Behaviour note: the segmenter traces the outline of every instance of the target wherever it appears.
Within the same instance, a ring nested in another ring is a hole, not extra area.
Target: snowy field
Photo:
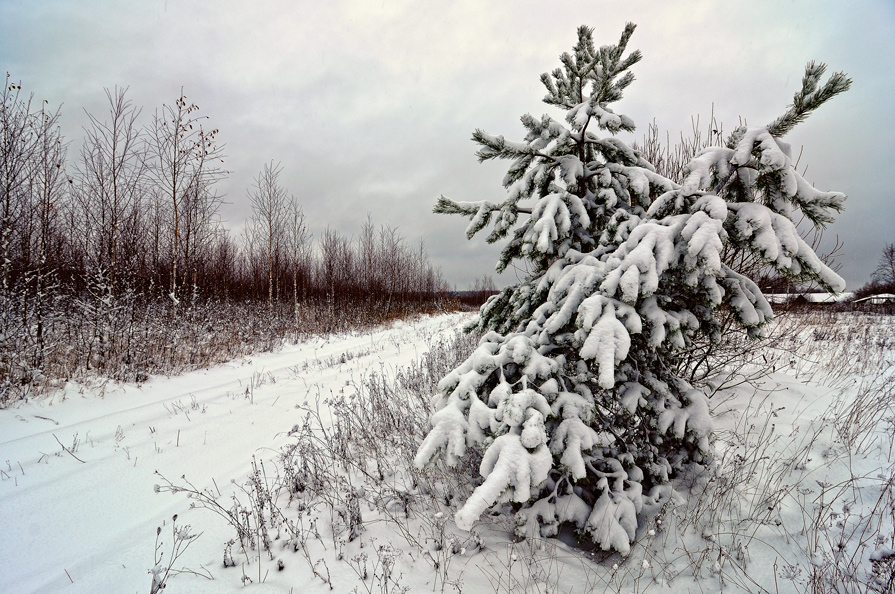
[[[184,476],[225,489],[249,472],[253,454],[261,458],[287,441],[284,433],[303,417],[295,404],[342,391],[371,371],[391,370],[418,358],[441,333],[452,332],[459,322],[458,314],[401,323],[387,330],[319,339],[179,377],[155,377],[141,385],[68,386],[65,395],[0,411],[0,507],[5,522],[0,547],[0,592],[148,592],[157,528],[179,513],[179,523],[193,523],[196,532],[207,531],[190,549],[182,563],[197,570],[208,566],[216,581],[183,576],[170,583],[168,592],[218,592],[241,587],[239,579],[231,580],[233,572],[219,571],[227,526],[216,526],[218,519],[204,511],[188,512],[189,503],[185,498],[154,493],[153,486],[160,482],[155,470],[173,479]],[[294,573],[289,576],[298,591],[303,591],[310,578]]]
[[[400,444],[421,442],[422,434],[375,439],[357,434],[374,425],[360,408],[383,397],[400,410],[399,389],[365,397],[373,372],[390,381],[432,349],[457,349],[450,341],[464,316],[453,314],[406,321],[378,331],[322,338],[179,377],[154,377],[143,385],[67,385],[64,394],[0,410],[0,504],[4,525],[0,548],[0,592],[151,592],[154,566],[168,593],[223,592],[684,592],[825,592],[825,580],[838,580],[845,592],[870,592],[885,589],[887,553],[895,547],[895,414],[892,404],[895,326],[890,316],[801,314],[784,323],[789,331],[760,351],[711,399],[716,419],[717,467],[674,479],[679,497],[642,521],[629,557],[573,547],[571,533],[554,540],[513,541],[511,519],[486,514],[470,533],[457,530],[449,519],[470,486],[445,471],[424,484],[411,474]],[[388,420],[397,428],[425,416],[426,410],[408,410],[407,417]],[[345,461],[375,451],[381,458]],[[180,554],[165,577],[173,550]]]

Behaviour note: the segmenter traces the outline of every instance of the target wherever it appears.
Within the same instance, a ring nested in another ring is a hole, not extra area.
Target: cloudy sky
[[[852,90],[830,102],[786,137],[808,166],[806,177],[820,189],[842,191],[849,196],[844,214],[827,230],[825,240],[843,242],[840,271],[852,289],[867,281],[886,242],[895,242],[895,128],[892,115],[895,93],[895,4],[892,0],[824,1],[568,1],[256,0],[0,0],[0,65],[38,99],[62,106],[63,132],[72,142],[70,160],[78,153],[87,111],[99,116],[107,110],[104,87],[129,86],[128,97],[142,107],[145,124],[155,109],[178,98],[180,88],[208,117],[226,146],[228,179],[218,186],[226,201],[221,213],[228,226],[239,229],[250,211],[245,191],[267,161],[282,163],[281,181],[302,203],[313,233],[330,226],[355,235],[369,212],[377,224],[395,225],[410,244],[424,238],[432,260],[451,283],[463,289],[479,276],[492,273],[498,250],[481,239],[465,240],[465,219],[430,213],[439,193],[458,200],[500,200],[506,163],[478,165],[470,135],[475,128],[521,140],[520,115],[550,113],[538,75],[559,65],[557,55],[572,48],[578,24],[594,26],[597,45],[616,42],[626,20],[639,25],[629,47],[642,50],[645,59],[633,69],[637,79],[617,108],[638,123],[637,139],[652,120],[674,137],[691,128],[691,116],[713,114],[730,130],[741,116],[750,124],[769,124],[785,107],[798,87],[805,63],[814,58],[854,79]],[[515,282],[509,272],[496,280],[500,284]]]

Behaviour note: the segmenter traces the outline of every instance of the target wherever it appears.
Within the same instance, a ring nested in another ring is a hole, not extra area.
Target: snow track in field
[[[66,386],[64,394],[0,410],[0,511],[4,526],[0,540],[0,592],[148,592],[151,580],[147,571],[153,564],[156,528],[180,513],[179,524],[193,522],[198,533],[210,525],[223,531],[218,535],[203,535],[190,550],[190,568],[210,564],[216,572],[227,530],[204,511],[189,511],[187,498],[154,493],[155,470],[174,480],[184,475],[202,485],[217,484],[223,489],[248,473],[253,453],[271,454],[285,439],[284,433],[303,418],[296,405],[346,389],[371,371],[391,371],[419,358],[442,333],[452,333],[462,320],[460,313],[396,323],[388,329],[315,339],[256,356],[170,378],[154,377],[142,385]],[[184,577],[170,585],[170,592],[219,591],[223,583]]]

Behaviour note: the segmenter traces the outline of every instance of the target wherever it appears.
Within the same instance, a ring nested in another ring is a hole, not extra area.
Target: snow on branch
[[[853,82],[842,72],[834,72],[822,87],[818,88],[819,81],[826,70],[826,64],[812,61],[806,65],[801,90],[794,95],[793,102],[788,108],[786,112],[769,125],[767,129],[775,137],[783,136],[799,123],[807,119],[811,112],[833,97],[848,90]]]

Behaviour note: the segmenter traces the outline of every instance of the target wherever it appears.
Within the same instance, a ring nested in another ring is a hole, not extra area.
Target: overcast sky
[[[645,58],[633,69],[637,80],[616,108],[638,124],[637,139],[653,119],[673,136],[690,129],[690,116],[715,114],[728,130],[743,116],[751,125],[767,124],[783,111],[798,87],[806,62],[813,59],[850,74],[853,90],[832,100],[786,137],[808,166],[806,177],[819,188],[847,193],[846,210],[825,234],[844,243],[840,272],[852,290],[867,281],[886,242],[895,242],[895,138],[892,113],[895,95],[895,1],[860,1],[565,1],[255,0],[0,0],[0,65],[37,98],[62,107],[63,132],[72,143],[68,159],[76,157],[88,111],[102,118],[107,109],[104,87],[129,86],[128,97],[143,108],[144,124],[156,109],[177,99],[181,86],[225,142],[229,178],[218,186],[226,201],[221,214],[230,228],[239,229],[250,211],[246,192],[256,174],[271,160],[282,163],[281,183],[300,200],[315,235],[330,225],[348,235],[356,235],[369,212],[377,224],[395,225],[410,244],[424,238],[431,257],[449,282],[463,289],[482,274],[492,274],[498,251],[480,238],[465,240],[466,219],[430,213],[439,193],[457,200],[500,200],[506,163],[479,165],[469,136],[475,127],[521,141],[521,114],[557,114],[540,101],[545,94],[538,75],[559,66],[558,54],[572,49],[579,24],[594,26],[597,45],[616,42],[626,20],[638,25],[629,48],[640,48]],[[515,282],[508,272],[496,281],[501,285]]]

